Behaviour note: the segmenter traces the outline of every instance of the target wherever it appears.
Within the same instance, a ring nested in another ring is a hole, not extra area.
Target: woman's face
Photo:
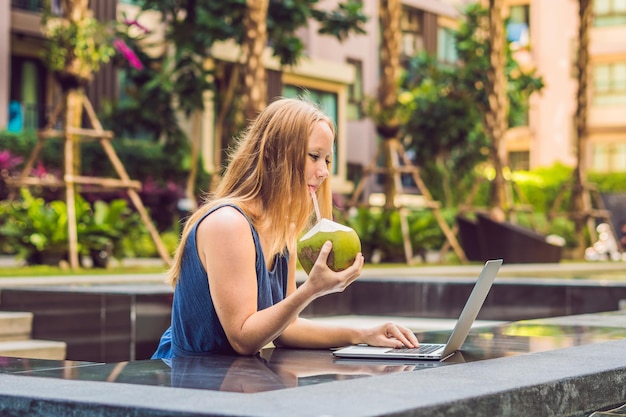
[[[320,121],[314,127],[308,141],[308,150],[307,159],[305,170],[305,176],[309,191],[316,191],[323,181],[328,177],[330,167],[332,162],[333,148],[333,142],[334,138],[331,130],[329,126],[326,122]]]

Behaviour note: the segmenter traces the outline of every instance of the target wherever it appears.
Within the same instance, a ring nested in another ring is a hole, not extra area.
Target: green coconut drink
[[[311,228],[308,232],[299,239],[297,251],[298,260],[308,275],[320,253],[322,247],[325,242],[329,240],[332,242],[332,249],[327,260],[327,264],[333,271],[340,271],[347,268],[354,263],[357,255],[361,250],[361,243],[358,235],[352,228],[327,219],[321,219],[318,223]]]

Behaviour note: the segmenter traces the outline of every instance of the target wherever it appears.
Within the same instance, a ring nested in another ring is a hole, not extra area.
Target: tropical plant
[[[491,22],[496,16],[490,15],[490,10],[475,3],[466,9],[464,21],[454,33],[459,60],[458,65],[440,64],[435,57],[422,53],[412,58],[401,85],[402,91],[399,98],[411,116],[407,118],[405,137],[405,147],[415,155],[416,162],[420,165],[426,183],[433,185],[433,194],[448,206],[457,205],[466,198],[458,189],[471,189],[470,183],[467,187],[457,187],[460,182],[467,180],[473,183],[480,172],[475,170],[476,165],[487,160],[494,161],[489,149],[495,147],[493,127],[486,122],[495,118],[485,116],[501,109],[490,109],[490,95],[495,94],[490,86],[493,81],[491,55],[492,42],[487,42],[485,35],[489,32],[490,26],[503,25],[503,22]],[[529,96],[543,88],[542,78],[536,75],[536,70],[522,68],[514,58],[509,44],[502,39],[504,80],[506,87],[506,96],[503,100],[507,127],[516,125],[527,112]]]
[[[84,221],[78,225],[78,231],[79,239],[88,250],[93,251],[106,251],[117,258],[125,257],[120,243],[124,236],[125,232],[132,228],[140,228],[140,219],[136,214],[132,214],[125,199],[115,199],[109,203],[99,200],[94,202],[88,218],[83,218]]]
[[[45,37],[45,47],[42,52],[44,61],[57,77],[63,89],[73,88],[87,84],[92,78],[93,72],[98,70],[101,64],[106,63],[114,56],[115,50],[111,42],[110,35],[107,25],[99,21],[92,16],[87,15],[79,19],[62,19],[47,12],[42,15],[42,25]],[[49,6],[43,10],[51,10]]]
[[[478,172],[475,168],[478,164],[487,160],[487,151],[488,141],[481,126],[479,113],[473,103],[471,96],[459,87],[459,75],[461,70],[457,67],[442,65],[430,54],[423,52],[412,58],[401,85],[404,92],[398,98],[410,115],[405,125],[404,144],[418,166],[424,181],[428,184],[435,200],[442,201],[445,207],[453,207],[465,201],[468,193],[463,190],[469,190],[476,179]]]
[[[68,225],[66,205],[63,201],[55,201],[47,203],[41,198],[34,197],[29,190],[24,188],[20,191],[22,199],[18,201],[4,201],[0,207],[4,221],[0,228],[0,233],[7,244],[15,250],[18,258],[26,260],[30,264],[55,263],[67,256],[68,240]],[[83,203],[77,201],[76,208],[77,217],[82,217],[87,208]]]
[[[28,189],[22,188],[20,200],[4,201],[0,204],[0,212],[3,220],[0,226],[0,233],[5,244],[13,248],[18,258],[25,260],[30,264],[57,263],[68,256],[68,219],[66,202],[59,200],[47,202],[42,198],[34,196]],[[124,256],[120,243],[127,232],[140,226],[138,215],[129,209],[125,200],[115,200],[108,204],[101,201],[94,202],[93,209],[88,202],[78,196],[76,200],[77,239],[79,253],[90,256],[97,255],[102,259],[102,251],[120,258]]]
[[[368,262],[399,262],[404,261],[404,239],[402,231],[400,213],[396,210],[383,210],[376,208],[360,207],[338,216],[338,221],[353,228],[361,240],[362,252]],[[432,211],[428,210],[411,210],[407,215],[411,245],[415,252],[424,258],[427,251],[440,250],[446,239]],[[448,224],[452,224],[456,209],[443,210],[443,215]]]
[[[524,70],[512,56],[512,52],[504,35],[504,22],[501,15],[503,0],[490,0],[488,9],[477,3],[469,6],[465,13],[466,19],[455,34],[458,55],[461,62],[459,69],[458,87],[468,95],[478,110],[484,131],[489,140],[489,160],[495,172],[490,191],[490,208],[498,210],[505,209],[503,166],[499,156],[499,150],[506,130],[527,104],[526,99],[533,93],[543,89],[543,82],[534,69]]]
[[[348,212],[339,212],[336,217],[339,222],[345,224],[354,229],[361,240],[362,252],[368,261],[371,257],[372,253],[376,246],[376,242],[373,237],[375,233],[377,220],[379,216],[376,212],[371,209],[364,207],[359,207]]]
[[[99,70],[101,65],[109,62],[118,54],[124,58],[131,66],[139,70],[143,67],[133,50],[125,43],[129,38],[126,30],[128,25],[119,27],[116,22],[101,22],[93,16],[86,1],[66,0],[60,7],[60,13],[53,13],[50,4],[50,0],[45,0],[41,22],[44,34],[44,47],[42,51],[42,57],[47,66],[55,75],[61,86],[65,91],[87,85],[93,79],[93,74]]]
[[[328,11],[317,8],[318,0],[276,1],[250,1],[232,0],[217,2],[209,0],[141,0],[136,3],[145,11],[161,13],[162,21],[167,23],[164,42],[172,48],[161,48],[162,54],[152,57],[144,56],[138,47],[134,49],[146,63],[144,71],[127,71],[128,96],[136,103],[125,103],[118,108],[112,107],[109,119],[116,122],[110,126],[120,135],[119,128],[148,123],[159,139],[165,139],[173,154],[179,155],[189,173],[186,190],[187,198],[193,199],[195,169],[199,166],[199,133],[191,134],[189,140],[178,124],[182,113],[191,123],[192,129],[199,132],[200,117],[209,91],[214,96],[216,121],[214,161],[205,161],[211,172],[219,175],[225,150],[231,138],[239,132],[248,119],[242,113],[242,108],[248,109],[248,114],[255,113],[267,100],[262,81],[264,68],[261,56],[268,44],[281,65],[295,65],[304,52],[304,45],[298,33],[312,19],[320,23],[319,32],[342,40],[351,32],[364,33],[362,25],[367,19],[361,12],[362,4],[356,0],[339,4],[335,10]],[[213,56],[213,46],[220,42],[231,42],[242,47],[234,63],[221,60]],[[126,111],[131,106],[133,113]]]

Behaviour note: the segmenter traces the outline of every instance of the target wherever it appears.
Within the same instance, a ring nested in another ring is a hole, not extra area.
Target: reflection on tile
[[[37,369],[22,374],[44,377],[54,377],[74,380],[112,382],[135,384],[165,386],[245,393],[261,392],[364,377],[395,372],[405,372],[438,365],[451,365],[459,360],[443,364],[436,362],[422,363],[398,361],[347,361],[335,360],[330,352],[326,350],[266,349],[254,357],[216,355],[194,358],[177,358],[166,360],[150,360],[114,363],[95,366],[72,367],[71,372],[60,373],[59,368]]]
[[[4,373],[11,374],[28,374],[38,372],[44,372],[55,373],[61,375],[68,370],[74,368],[92,366],[98,366],[102,365],[101,363],[77,361],[37,359],[25,358],[6,357],[0,356],[0,374]]]
[[[6,373],[76,380],[178,387],[218,391],[250,393],[277,390],[399,372],[411,372],[438,366],[447,366],[489,359],[559,349],[574,346],[591,344],[626,338],[626,311],[611,312],[501,323],[473,328],[461,351],[445,362],[394,360],[335,359],[329,350],[311,350],[267,348],[254,357],[214,355],[198,358],[177,358],[170,360],[147,360],[111,363],[41,360],[0,357],[0,373]],[[450,333],[449,329],[417,333],[422,342],[446,343]]]

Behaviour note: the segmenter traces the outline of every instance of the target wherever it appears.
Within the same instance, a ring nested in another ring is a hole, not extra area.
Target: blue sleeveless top
[[[225,206],[221,205],[210,210],[193,226],[185,244],[179,277],[174,292],[172,308],[171,324],[161,337],[159,345],[151,359],[198,356],[204,356],[216,353],[235,353],[228,340],[215,310],[209,287],[208,276],[198,256],[196,241],[197,225],[215,210]],[[258,291],[257,302],[257,310],[265,309],[284,299],[286,295],[288,274],[288,254],[276,256],[272,272],[267,268],[257,231],[246,217],[249,223],[256,250],[256,270]],[[239,207],[227,204],[240,212],[245,215]]]

